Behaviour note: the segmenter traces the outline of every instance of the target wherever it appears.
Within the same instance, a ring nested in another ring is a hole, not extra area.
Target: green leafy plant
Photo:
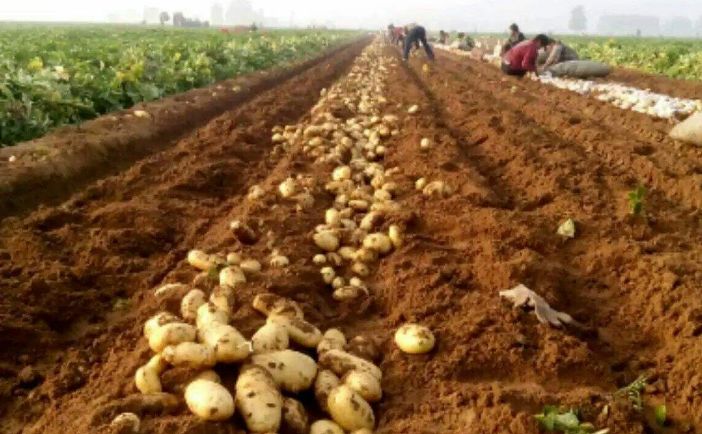
[[[628,193],[628,198],[630,209],[631,214],[637,216],[641,216],[644,212],[644,201],[646,194],[646,190],[643,186],[639,185],[633,190]]]
[[[642,393],[644,390],[647,383],[647,376],[642,375],[630,384],[620,389],[616,392],[614,394],[615,397],[625,397],[631,402],[634,409],[638,411],[643,411],[643,404]]]
[[[656,422],[659,426],[665,426],[665,425],[667,421],[667,408],[665,404],[664,404],[657,406],[654,410],[654,414]]]
[[[560,432],[566,434],[605,434],[609,432],[609,428],[596,431],[593,425],[589,423],[580,422],[579,416],[576,410],[570,409],[566,411],[562,410],[555,406],[545,406],[542,413],[534,416],[539,423],[541,428],[548,432]]]

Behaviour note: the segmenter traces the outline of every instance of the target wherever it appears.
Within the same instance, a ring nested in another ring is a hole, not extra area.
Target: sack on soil
[[[559,63],[548,68],[547,71],[557,77],[567,76],[579,78],[594,77],[602,77],[607,75],[611,72],[611,68],[607,65],[599,62],[584,60],[573,60]]]
[[[702,147],[702,112],[698,112],[693,114],[684,121],[675,126],[669,133],[670,137],[674,139],[694,144]]]

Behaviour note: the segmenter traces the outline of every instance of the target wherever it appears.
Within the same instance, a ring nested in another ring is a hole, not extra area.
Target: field
[[[140,394],[134,374],[154,356],[155,339],[144,339],[144,323],[162,310],[180,315],[182,295],[196,287],[231,312],[230,322],[248,340],[267,322],[283,321],[291,347],[341,375],[349,365],[330,363],[328,353],[309,343],[315,329],[339,328],[350,342],[343,348],[366,359],[353,365],[382,385],[382,399],[371,399],[377,434],[531,434],[544,433],[677,434],[702,432],[702,296],[701,149],[669,139],[670,121],[619,109],[607,103],[528,80],[504,77],[491,65],[438,50],[436,64],[426,65],[422,53],[403,64],[398,50],[370,37],[359,37],[285,71],[255,74],[138,106],[150,119],[126,111],[51,134],[34,142],[0,150],[0,250],[0,432],[12,434],[126,433],[130,430],[110,425],[116,415],[129,411],[139,416],[142,434],[243,434],[249,413],[241,410],[222,423],[195,417],[184,400],[184,386],[210,362],[170,368],[155,374],[162,394]],[[616,70],[615,80],[690,99],[702,97],[702,83]],[[544,298],[531,298],[567,315],[575,321],[557,326],[541,322],[532,308],[514,307],[499,292],[521,284]],[[423,324],[435,335],[436,345],[424,354],[409,354],[399,349],[394,334],[406,322]],[[294,392],[278,376],[276,385],[300,401],[313,421],[330,417],[313,391]],[[225,387],[234,393],[242,362],[224,364],[213,367]],[[285,309],[268,309],[268,320],[252,302],[264,292],[286,297]],[[242,88],[236,95],[212,96],[219,86]],[[303,315],[309,327],[291,327],[294,315]],[[241,268],[246,279],[223,289]],[[575,233],[556,233],[571,218]],[[278,397],[272,401],[256,410],[277,409]],[[189,318],[203,333],[205,320]],[[206,253],[193,261],[192,248]],[[167,283],[183,283],[158,292]]]
[[[187,30],[109,26],[73,26],[53,27],[37,25],[16,25],[0,24],[0,74],[3,78],[0,90],[0,147],[35,138],[58,126],[80,122],[110,112],[215,82],[305,57],[350,36],[348,32],[297,32],[287,31],[231,35],[214,30]]]

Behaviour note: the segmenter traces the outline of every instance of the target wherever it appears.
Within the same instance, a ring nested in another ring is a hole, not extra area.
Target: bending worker
[[[502,53],[503,55],[512,48],[522,42],[526,40],[526,38],[519,28],[517,24],[514,23],[509,26],[510,35],[507,41],[503,44],[502,49]]]
[[[562,42],[551,38],[546,50],[546,58],[540,68],[541,70],[545,70],[556,64],[568,61],[579,60],[579,57],[576,51]]]
[[[547,46],[550,42],[550,38],[543,34],[539,34],[531,40],[523,41],[508,51],[502,58],[502,64],[501,68],[503,72],[509,75],[522,76],[529,72],[537,72],[537,59],[539,50]]]
[[[420,41],[428,58],[433,61],[435,57],[431,47],[428,43],[426,37],[426,31],[424,27],[415,24],[411,24],[405,27],[405,34],[403,54],[403,60],[407,62],[412,45],[414,45],[418,49]]]

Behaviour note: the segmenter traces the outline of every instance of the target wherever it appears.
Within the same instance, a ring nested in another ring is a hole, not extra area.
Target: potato
[[[392,248],[392,243],[389,237],[383,233],[374,233],[366,236],[363,240],[363,247],[377,252],[380,254],[385,254],[389,252]]]
[[[344,278],[340,276],[336,276],[332,281],[331,285],[334,289],[338,289],[341,288],[346,285],[346,282]]]
[[[161,354],[157,354],[152,356],[145,366],[149,369],[154,370],[160,376],[168,366],[168,364]]]
[[[260,272],[262,268],[260,262],[254,259],[242,260],[239,266],[244,273],[251,275],[256,274]]]
[[[327,261],[326,256],[322,254],[316,254],[313,258],[312,262],[316,265],[324,265]]]
[[[335,270],[331,267],[323,267],[320,271],[323,280],[326,284],[330,284],[335,280],[336,276]]]
[[[302,403],[292,398],[285,397],[283,401],[282,417],[283,419],[283,427],[282,432],[285,434],[308,434],[308,429],[309,425],[307,413]]]
[[[275,313],[281,315],[293,316],[302,319],[304,316],[303,312],[298,303],[287,298],[270,293],[263,293],[255,296],[252,303],[254,309],[267,316]]]
[[[235,327],[229,325],[218,323],[211,323],[205,327],[199,329],[199,341],[213,348],[217,362],[226,363],[233,363],[241,361],[247,358],[251,351],[251,345]]]
[[[263,433],[278,432],[281,424],[283,402],[283,398],[269,372],[260,366],[252,365],[243,366],[235,385],[235,398],[236,406],[246,423],[248,430],[257,433]]]
[[[327,230],[317,233],[313,235],[313,239],[316,245],[323,250],[330,252],[333,252],[337,250],[339,246],[339,239],[337,235],[332,231]]]
[[[247,280],[245,275],[241,268],[237,266],[227,266],[222,269],[219,274],[219,284],[222,286],[229,286],[234,288],[243,283],[246,283]]]
[[[426,178],[423,178],[423,177],[416,180],[415,185],[416,190],[423,190],[427,184],[427,182]]]
[[[217,383],[221,383],[221,379],[219,375],[213,370],[206,370],[201,372],[194,377],[194,379],[199,379],[211,381]]]
[[[198,379],[189,384],[185,390],[185,400],[188,407],[192,413],[204,420],[219,421],[223,421],[228,419],[233,416],[235,410],[233,397],[225,387],[218,383],[202,379]]]
[[[212,347],[198,343],[192,342],[183,342],[179,344],[167,346],[162,353],[164,359],[173,366],[181,366],[196,369],[213,367],[216,363],[215,352]]]
[[[271,267],[276,268],[283,268],[288,266],[290,262],[288,258],[288,257],[281,255],[271,256],[270,263]]]
[[[350,434],[373,434],[373,430],[367,428],[363,428],[361,429],[352,431]]]
[[[233,252],[227,254],[226,259],[226,263],[229,265],[237,265],[241,263],[242,259],[240,255],[240,254]]]
[[[235,294],[235,290],[230,286],[216,286],[212,291],[209,299],[210,303],[220,310],[229,313],[233,312],[235,305],[236,298]]]
[[[327,330],[324,334],[320,342],[317,347],[317,352],[320,353],[327,351],[331,349],[338,349],[343,350],[346,344],[346,337],[340,330],[332,328]]]
[[[144,331],[144,335],[148,340],[155,330],[161,327],[166,324],[176,322],[180,322],[180,320],[177,316],[172,314],[169,312],[160,312],[149,319],[145,322],[143,330]]]
[[[407,109],[407,113],[410,114],[414,114],[418,112],[419,110],[419,106],[417,105],[412,105]]]
[[[157,370],[149,367],[150,366],[143,366],[138,368],[135,374],[135,384],[137,388],[141,393],[146,394],[157,393],[162,391],[162,385]]]
[[[196,328],[189,324],[177,322],[173,322],[162,326],[153,331],[148,340],[150,348],[155,352],[160,353],[166,346],[178,344],[184,342],[191,342],[195,341],[197,333]]]
[[[317,364],[313,359],[305,354],[291,350],[282,350],[260,354],[252,355],[251,360],[253,364],[266,368],[270,373],[278,386],[284,390],[289,392],[296,393],[308,389],[312,386],[314,380],[317,373]]]
[[[204,328],[213,323],[224,324],[228,324],[229,320],[229,312],[221,309],[213,303],[209,302],[200,306],[197,311],[196,320],[196,324],[198,329]]]
[[[125,412],[118,415],[114,418],[110,424],[110,429],[111,427],[113,433],[122,434],[138,434],[140,430],[140,418],[134,413],[129,412]]]
[[[284,198],[289,198],[297,193],[297,183],[293,178],[289,177],[280,184],[278,188],[280,195]]]
[[[321,409],[328,412],[327,400],[330,392],[341,383],[339,377],[330,370],[320,370],[315,380],[314,389],[315,398]]]
[[[345,347],[345,351],[349,353],[370,361],[372,362],[376,362],[380,360],[381,354],[380,350],[375,342],[371,339],[361,335],[359,335],[351,339]]]
[[[353,209],[359,211],[366,211],[369,209],[370,205],[366,200],[355,199],[353,200],[349,200],[348,202],[348,206]]]
[[[328,252],[326,256],[328,261],[330,265],[337,267],[341,266],[343,263],[343,259],[338,253],[334,252]]]
[[[378,253],[373,250],[365,248],[361,248],[356,251],[354,260],[366,263],[372,263],[378,260]]]
[[[417,324],[410,323],[402,326],[397,330],[394,337],[396,345],[404,352],[411,354],[421,354],[426,353],[432,350],[435,344],[435,338],[432,332],[427,327]]]
[[[200,250],[191,250],[188,252],[187,259],[188,263],[195,268],[203,271],[207,271],[214,267],[217,264],[214,257]]]
[[[344,351],[333,349],[319,355],[319,364],[321,368],[329,369],[337,375],[342,376],[349,371],[354,370],[366,372],[370,373],[379,379],[382,379],[382,371],[374,364],[368,361]]]
[[[428,138],[422,138],[420,142],[420,150],[425,151],[429,150],[432,146],[432,141]]]
[[[183,318],[190,321],[194,321],[197,316],[197,309],[206,302],[206,297],[205,293],[201,290],[197,289],[192,289],[182,298],[181,305],[181,314]]]
[[[432,181],[425,186],[422,191],[425,196],[432,196],[447,197],[452,194],[452,189],[445,182],[441,181]]]
[[[338,251],[339,255],[344,259],[348,261],[352,261],[354,259],[356,250],[352,247],[348,246],[343,246],[338,249]]]
[[[316,348],[322,338],[322,332],[316,327],[303,319],[295,317],[291,317],[286,315],[273,314],[268,317],[267,322],[277,324],[283,326],[287,331],[290,338],[299,345],[309,348]]]
[[[330,227],[338,227],[340,224],[341,219],[339,211],[333,208],[330,208],[326,210],[325,215],[325,224],[329,226]]]
[[[310,426],[309,434],[345,434],[344,430],[340,426],[334,422],[326,419],[322,419],[315,422]]]
[[[348,166],[340,166],[336,168],[335,168],[332,173],[332,179],[335,181],[342,181],[348,179],[350,179],[352,174],[351,168]]]
[[[154,296],[160,299],[164,299],[177,296],[182,296],[183,293],[187,292],[188,287],[189,286],[181,283],[169,283],[161,286],[154,291]]]
[[[364,398],[368,402],[374,402],[379,401],[382,397],[382,391],[379,379],[367,372],[351,370],[342,379],[343,384],[348,386]]]
[[[362,262],[354,262],[351,268],[352,272],[362,277],[366,277],[370,274],[370,270],[367,265]]]
[[[333,420],[343,428],[350,431],[366,428],[373,429],[375,425],[375,417],[371,406],[356,392],[347,385],[340,385],[333,389],[328,396],[328,404],[329,412]]]
[[[363,287],[349,285],[345,285],[335,289],[335,290],[332,294],[333,299],[337,301],[342,302],[354,300],[364,296],[368,296],[369,294],[368,290]]]
[[[288,349],[289,345],[289,336],[286,328],[277,324],[270,323],[262,326],[253,336],[251,340],[254,354],[260,354],[268,352]]]

